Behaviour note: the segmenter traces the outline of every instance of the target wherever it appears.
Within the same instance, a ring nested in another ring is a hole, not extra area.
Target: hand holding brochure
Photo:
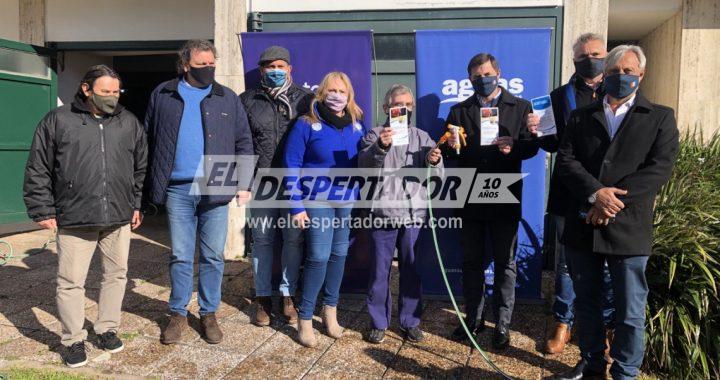
[[[531,99],[533,113],[540,117],[540,123],[537,130],[537,136],[540,137],[547,135],[553,135],[557,133],[550,95],[540,97]]]
[[[409,134],[408,130],[409,126],[407,107],[396,107],[389,110],[390,118],[389,126],[393,129],[394,133],[392,139],[392,145],[397,146],[409,145]]]
[[[493,145],[499,136],[499,113],[497,107],[485,107],[481,109],[480,142],[481,146]]]

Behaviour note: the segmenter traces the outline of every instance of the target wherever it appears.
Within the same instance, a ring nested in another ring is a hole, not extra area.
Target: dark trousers
[[[518,224],[518,220],[503,220],[481,221],[464,218],[461,233],[461,242],[463,251],[462,279],[466,313],[468,322],[472,327],[478,318],[483,316],[485,305],[485,271],[491,261],[494,262],[494,278],[493,291],[494,309],[498,322],[506,326],[510,324],[515,300],[515,289],[517,272],[515,258]]]
[[[572,326],[574,322],[574,311],[575,294],[572,281],[570,264],[566,254],[565,246],[561,243],[557,242],[555,262],[555,299],[552,308],[556,321]],[[612,284],[607,263],[604,267],[603,280],[604,305],[603,312],[603,316],[606,328],[610,329],[614,329],[614,311]],[[565,217],[550,214],[550,219],[553,224],[558,236],[562,236]]]
[[[367,300],[368,309],[374,329],[387,329],[391,323],[392,303],[390,288],[390,278],[392,262],[395,250],[397,247],[399,262],[399,297],[398,306],[401,328],[411,328],[419,325],[422,311],[421,286],[420,278],[415,262],[415,248],[421,227],[411,226],[394,228],[374,228],[371,233],[374,251],[371,257],[370,275]]]
[[[573,281],[576,295],[575,304],[577,326],[581,356],[596,370],[603,371],[607,365],[604,357],[605,341],[605,327],[603,321],[603,267],[606,260],[610,272],[614,294],[615,318],[615,330],[610,355],[614,361],[610,369],[613,379],[633,379],[637,376],[644,357],[645,341],[645,309],[647,301],[648,289],[645,273],[648,256],[626,256],[606,255],[566,247],[566,252],[571,261]]]

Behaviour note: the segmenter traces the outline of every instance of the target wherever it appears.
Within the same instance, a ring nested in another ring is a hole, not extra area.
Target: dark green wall
[[[375,65],[376,69],[374,85],[377,93],[373,95],[375,101],[383,96],[385,91],[392,83],[403,83],[415,90],[415,54],[414,31],[424,29],[450,29],[548,27],[552,28],[550,88],[559,85],[561,65],[555,62],[560,62],[562,45],[562,7],[541,7],[539,8],[505,8],[379,11],[284,13],[263,13],[263,31],[303,31],[326,30],[372,30],[374,34],[376,60]],[[384,116],[376,115],[376,120],[383,120]]]

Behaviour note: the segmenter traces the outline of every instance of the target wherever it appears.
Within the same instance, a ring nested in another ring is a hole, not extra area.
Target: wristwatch
[[[596,192],[592,194],[588,197],[588,202],[592,204],[594,204],[596,202],[597,198],[597,192]]]

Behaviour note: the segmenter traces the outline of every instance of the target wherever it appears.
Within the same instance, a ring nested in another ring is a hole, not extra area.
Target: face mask
[[[339,112],[345,109],[348,103],[348,99],[346,95],[335,92],[329,92],[326,97],[324,101],[325,105],[329,108],[335,112]]]
[[[498,85],[498,76],[488,76],[486,77],[480,77],[473,80],[472,83],[474,89],[477,94],[483,97],[488,97],[494,92]]]
[[[627,97],[636,91],[639,85],[639,76],[630,74],[618,74],[620,73],[607,76],[604,80],[606,93],[610,96],[616,99],[622,99]]]
[[[600,58],[595,58],[587,57],[580,61],[574,61],[575,71],[580,77],[587,79],[592,79],[596,77],[602,73],[604,68],[604,59]]]
[[[202,87],[206,87],[212,84],[214,80],[215,67],[211,66],[195,67],[190,66],[188,73],[188,75]]]
[[[287,76],[287,72],[281,69],[272,69],[265,72],[263,80],[264,80],[265,85],[272,88],[281,87],[285,84]]]
[[[97,109],[105,114],[112,114],[115,110],[119,101],[119,97],[113,96],[112,95],[106,96],[100,96],[93,92],[91,96],[91,100]]]

